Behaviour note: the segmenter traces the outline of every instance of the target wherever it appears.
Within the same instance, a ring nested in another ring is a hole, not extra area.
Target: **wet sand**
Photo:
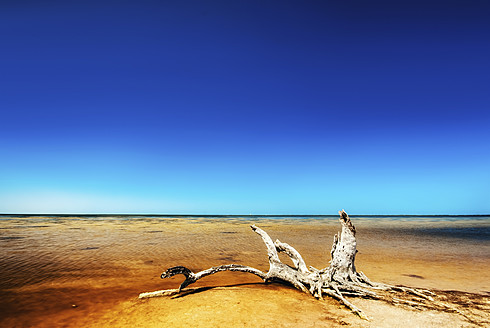
[[[446,313],[416,312],[369,300],[352,300],[374,319],[368,323],[355,317],[333,300],[318,301],[287,287],[272,284],[266,286],[255,276],[242,273],[222,273],[200,280],[195,286],[232,286],[227,288],[210,289],[183,297],[142,300],[136,299],[140,292],[178,287],[182,277],[160,280],[159,275],[169,267],[182,264],[196,271],[220,264],[239,263],[267,271],[268,265],[266,252],[261,240],[248,226],[254,222],[275,238],[290,244],[302,254],[307,264],[319,268],[327,267],[332,239],[340,227],[336,219],[276,219],[144,218],[13,218],[0,220],[0,314],[0,327],[92,327],[113,326],[117,327],[198,326],[293,326],[327,326],[390,327],[407,325],[425,327],[472,326],[460,316]],[[442,222],[427,220],[413,221],[353,218],[358,232],[357,268],[374,280],[386,283],[445,290],[457,290],[480,294],[484,302],[488,302],[490,274],[490,244],[488,240],[466,235],[473,229],[488,229],[489,220]]]

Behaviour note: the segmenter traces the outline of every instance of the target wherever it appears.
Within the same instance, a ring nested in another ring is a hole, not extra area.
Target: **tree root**
[[[471,322],[476,323],[470,317],[458,309],[441,301],[433,299],[437,296],[434,292],[424,289],[418,289],[401,286],[394,286],[372,282],[363,272],[357,272],[354,264],[356,252],[356,230],[347,214],[343,210],[339,212],[342,231],[335,236],[331,251],[332,259],[329,266],[320,270],[307,266],[300,253],[291,246],[278,240],[274,242],[266,232],[252,224],[251,229],[259,235],[266,246],[269,262],[269,271],[265,273],[257,269],[245,265],[232,264],[217,266],[195,273],[186,267],[180,266],[171,267],[161,274],[161,278],[168,278],[180,274],[184,275],[185,279],[177,289],[164,290],[140,294],[138,298],[144,298],[160,296],[171,296],[184,293],[190,293],[196,290],[195,288],[183,289],[204,277],[223,271],[235,271],[251,273],[266,281],[276,281],[287,283],[304,292],[310,294],[319,299],[326,295],[335,299],[348,308],[362,319],[369,320],[368,316],[360,309],[346,299],[346,296],[367,298],[385,301],[391,304],[408,306],[412,308],[434,310],[457,313],[461,315]],[[282,263],[278,256],[278,252],[283,252],[292,260],[294,267]]]

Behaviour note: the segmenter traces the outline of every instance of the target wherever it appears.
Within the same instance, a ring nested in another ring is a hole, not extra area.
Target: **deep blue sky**
[[[343,207],[351,214],[490,214],[490,1],[449,1],[97,1],[12,1],[0,2],[0,213],[185,213],[228,214],[334,214]]]

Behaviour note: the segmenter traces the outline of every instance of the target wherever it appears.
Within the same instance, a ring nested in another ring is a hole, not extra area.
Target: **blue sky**
[[[486,1],[72,1],[16,1],[2,1],[0,13],[0,125],[0,213],[323,214],[334,214],[342,208],[353,214],[490,214],[490,4]]]

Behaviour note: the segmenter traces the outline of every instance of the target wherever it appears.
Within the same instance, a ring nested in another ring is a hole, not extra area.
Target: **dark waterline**
[[[295,215],[271,214],[255,214],[241,215],[237,214],[229,215],[201,214],[79,214],[75,213],[53,214],[46,213],[16,214],[0,213],[0,219],[5,217],[10,218],[25,218],[46,217],[65,218],[67,217],[74,218],[78,217],[83,218],[145,218],[243,218],[315,218],[337,218],[338,215],[309,214]],[[456,219],[490,219],[490,214],[476,214],[454,215],[411,215],[407,214],[387,215],[373,215],[353,214],[355,215],[348,215],[353,218],[380,218],[405,219],[410,218],[415,219],[426,218],[443,219],[447,220]]]
[[[397,233],[425,235],[429,237],[455,238],[479,241],[490,241],[490,215],[352,215],[359,225],[366,224],[365,228],[375,228],[380,224],[389,225],[389,229],[397,230]],[[17,220],[22,220],[8,227],[4,226],[0,229],[27,229],[31,228],[42,229],[65,220],[76,221],[92,221],[96,222],[105,221],[119,221],[124,222],[153,220],[163,223],[170,219],[184,220],[189,219],[190,223],[205,221],[212,222],[222,220],[240,222],[259,222],[263,220],[283,221],[293,223],[320,222],[324,219],[325,223],[336,222],[338,216],[334,215],[155,215],[103,214],[99,215],[91,214],[57,214],[53,215],[33,214],[0,214],[0,221],[5,223]],[[17,236],[1,236],[0,241],[16,240]]]

